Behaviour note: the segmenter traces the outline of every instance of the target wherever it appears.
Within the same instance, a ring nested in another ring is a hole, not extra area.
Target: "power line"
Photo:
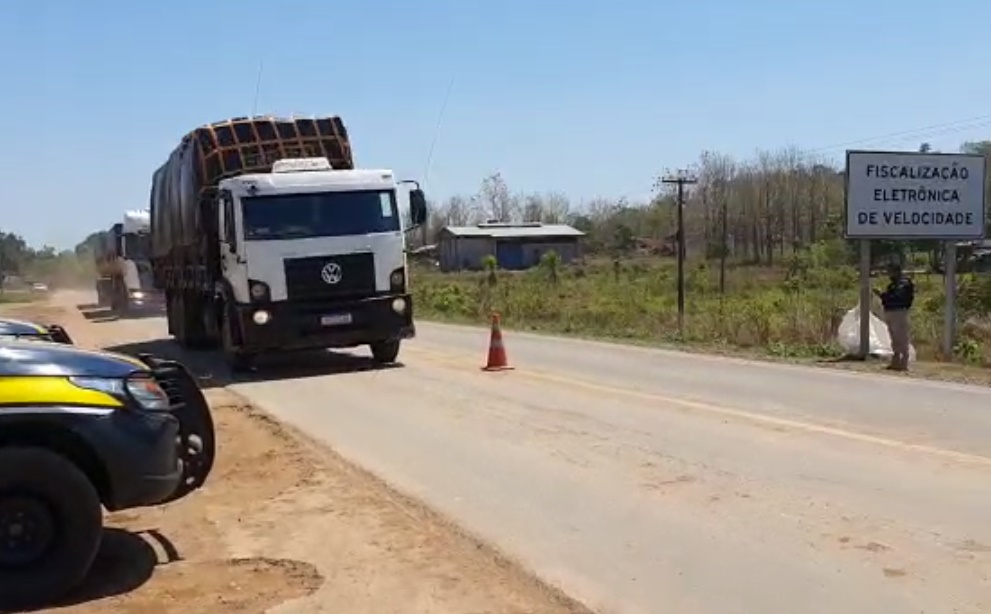
[[[425,188],[428,184],[428,179],[435,148],[439,135],[446,110],[451,92],[453,88],[455,78],[455,74],[452,74],[446,90],[438,116],[425,164],[423,178]]]
[[[837,143],[829,146],[802,149],[801,153],[810,154],[819,153],[844,149],[858,145],[864,145],[880,141],[888,141],[893,140],[900,142],[960,132],[966,130],[991,126],[991,114],[964,119],[941,123],[864,138]]]
[[[986,114],[963,119],[940,123],[863,138],[841,142],[826,146],[796,149],[798,154],[807,156],[847,149],[859,145],[863,146],[882,141],[892,142],[921,141],[934,137],[975,129],[991,127],[991,114]]]
[[[253,102],[251,115],[252,119],[256,116],[263,74],[264,66],[264,61],[260,59],[257,74],[256,83]]]

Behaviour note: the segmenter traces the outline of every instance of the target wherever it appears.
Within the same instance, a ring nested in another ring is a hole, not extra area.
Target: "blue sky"
[[[810,2],[701,0],[682,3],[643,0],[585,1],[366,0],[359,2],[234,0],[149,2],[116,0],[37,0],[2,4],[0,20],[0,229],[17,232],[33,243],[70,247],[91,231],[110,226],[127,209],[147,207],[151,174],[185,133],[203,123],[252,112],[259,64],[263,64],[258,113],[340,114],[348,124],[358,165],[393,168],[402,176],[422,178],[445,92],[454,78],[426,186],[433,199],[474,192],[483,176],[499,170],[515,191],[563,190],[577,202],[597,197],[646,197],[659,170],[691,163],[704,148],[743,157],[760,148],[793,145],[840,156],[845,145],[912,148],[922,139],[950,151],[962,140],[991,137],[991,80],[987,76],[991,3],[969,0],[945,4],[904,0]],[[890,138],[873,138],[977,117],[988,118]]]

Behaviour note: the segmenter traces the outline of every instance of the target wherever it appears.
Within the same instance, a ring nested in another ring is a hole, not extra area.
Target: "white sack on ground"
[[[860,342],[860,307],[859,302],[855,307],[849,310],[844,316],[838,328],[837,341],[847,354],[854,355],[859,354]],[[893,355],[890,336],[886,323],[872,312],[870,316],[869,337],[869,354],[874,357],[889,358]],[[909,361],[913,363],[916,359],[916,351],[913,344],[909,347]]]

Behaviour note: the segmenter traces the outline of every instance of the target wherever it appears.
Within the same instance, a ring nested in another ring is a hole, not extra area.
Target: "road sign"
[[[985,233],[985,156],[977,154],[951,154],[873,151],[848,151],[846,161],[846,237],[858,239],[928,239],[959,240],[984,238]]]

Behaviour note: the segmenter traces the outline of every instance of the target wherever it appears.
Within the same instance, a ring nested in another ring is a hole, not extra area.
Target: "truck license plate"
[[[348,312],[343,314],[326,315],[321,317],[321,325],[326,326],[335,326],[351,324],[352,322],[352,315]]]

